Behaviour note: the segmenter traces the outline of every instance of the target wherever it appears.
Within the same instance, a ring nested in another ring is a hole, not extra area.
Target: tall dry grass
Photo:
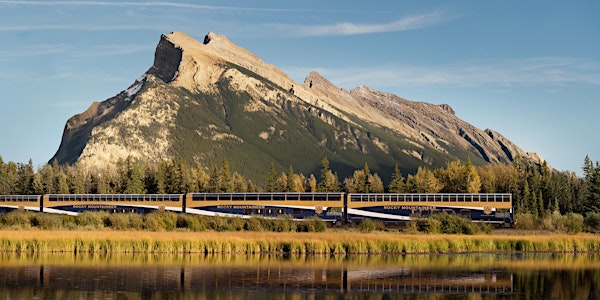
[[[133,231],[52,231],[30,230],[1,230],[0,235],[0,251],[34,253],[47,252],[94,253],[204,253],[210,254],[221,253],[246,253],[251,254],[264,253],[317,254],[379,254],[492,252],[600,252],[600,236],[583,234],[577,235],[546,235],[542,236],[524,235],[415,235],[377,232],[373,233],[351,232],[306,233],[302,232],[163,232]]]

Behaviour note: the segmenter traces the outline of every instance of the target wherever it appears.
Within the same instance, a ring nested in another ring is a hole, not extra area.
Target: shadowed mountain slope
[[[100,103],[94,102],[89,109],[67,120],[60,147],[53,158],[62,164],[80,163],[93,167],[105,167],[129,156],[150,161],[178,158],[205,166],[228,159],[231,167],[256,182],[263,182],[270,164],[274,163],[279,170],[286,170],[292,165],[297,172],[318,174],[322,158],[327,156],[333,169],[344,177],[367,162],[372,170],[387,178],[397,162],[404,174],[412,173],[420,166],[441,167],[449,161],[470,159],[474,164],[509,163],[519,156],[527,160],[540,160],[535,154],[526,153],[500,134],[489,129],[481,130],[458,118],[450,106],[409,101],[392,94],[376,91],[362,85],[350,91],[339,88],[316,72],[311,72],[302,83],[297,83],[279,69],[220,35],[209,32],[201,43],[179,31],[162,36],[156,49],[155,60],[149,70],[128,88],[114,97]]]

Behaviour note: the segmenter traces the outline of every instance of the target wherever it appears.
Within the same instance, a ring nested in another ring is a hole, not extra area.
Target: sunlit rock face
[[[127,157],[151,161],[181,159],[206,166],[228,160],[233,168],[260,182],[271,163],[285,170],[291,166],[303,173],[318,173],[322,158],[326,157],[342,176],[367,164],[385,178],[397,163],[405,174],[412,173],[420,166],[440,167],[450,161],[470,159],[474,164],[509,163],[518,158],[538,161],[539,157],[524,151],[500,134],[490,129],[482,130],[458,118],[451,106],[410,101],[389,93],[377,91],[365,86],[359,86],[349,91],[339,88],[318,73],[312,71],[302,83],[295,82],[276,66],[264,62],[261,58],[216,33],[208,33],[202,41],[198,41],[179,31],[160,36],[152,66],[129,87],[115,96],[102,102],[94,102],[86,111],[67,120],[59,150],[52,159],[62,164],[78,163],[94,168],[106,168]]]

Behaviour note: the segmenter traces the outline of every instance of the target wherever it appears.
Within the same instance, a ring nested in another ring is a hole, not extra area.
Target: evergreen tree
[[[397,163],[394,168],[394,170],[392,174],[390,183],[388,186],[388,191],[391,193],[406,193],[407,191],[406,183],[404,178],[399,169],[399,167]]]
[[[379,175],[377,173],[369,175],[369,179],[370,185],[369,183],[371,193],[384,193],[385,191],[384,185],[382,180]]]
[[[248,184],[245,179],[241,174],[236,171],[235,173],[234,171],[232,178],[233,192],[247,192],[248,190]]]
[[[35,194],[33,185],[34,177],[34,173],[32,160],[30,158],[28,164],[17,164],[17,170],[18,178],[17,185],[16,189],[17,189],[16,193],[24,195],[30,195]]]
[[[309,192],[313,192],[313,193],[318,191],[317,186],[317,180],[314,174],[311,174],[307,180],[306,183],[306,188],[305,190]]]
[[[222,167],[220,173],[220,185],[219,190],[222,192],[233,192],[234,188],[233,187],[233,183],[229,167],[229,164],[227,160],[223,160]]]
[[[468,193],[479,193],[481,189],[481,183],[480,178],[477,172],[473,166],[471,162],[470,158],[469,158],[464,168],[465,188],[465,192]]]
[[[142,172],[142,168],[138,159],[133,161],[129,161],[128,165],[127,176],[127,180],[126,187],[124,193],[127,194],[142,194],[146,193],[144,182],[144,177]]]
[[[220,191],[220,178],[218,170],[216,166],[217,165],[211,164],[210,171],[210,176],[208,186],[208,192],[216,192]]]
[[[287,173],[282,172],[279,177],[278,176],[275,182],[274,192],[287,192],[288,190],[288,178],[286,174]]]
[[[345,179],[344,182],[345,190],[349,193],[365,193],[367,189],[366,184],[368,183],[367,181],[367,177],[369,177],[365,175],[364,170],[355,170],[353,174]]]
[[[275,192],[276,187],[277,175],[274,164],[275,163],[271,162],[265,187],[267,193],[268,192]]]
[[[18,169],[17,165],[13,162],[9,162],[6,164],[0,164],[0,194],[19,194],[18,188],[18,184],[19,178],[18,173]]]
[[[596,213],[600,212],[600,163],[596,161],[595,167],[591,170],[591,174],[587,175],[585,179],[587,191],[585,201],[583,204],[583,212],[587,214],[588,213]]]
[[[411,192],[422,193],[438,193],[443,187],[439,180],[435,176],[433,172],[427,168],[419,167],[415,175],[409,175],[407,180],[407,184]]]
[[[333,173],[329,168],[329,162],[326,157],[322,160],[321,181],[319,184],[318,189],[321,192],[340,192],[340,185],[337,174]]]

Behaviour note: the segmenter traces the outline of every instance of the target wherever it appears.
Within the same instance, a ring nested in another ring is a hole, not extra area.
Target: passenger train
[[[483,222],[507,227],[514,225],[512,194],[466,194],[460,193],[432,194],[352,193],[189,193],[185,194],[56,194],[34,195],[0,195],[0,212],[19,210],[75,215],[85,211],[105,211],[113,213],[137,213],[144,214],[156,211],[165,211],[212,216],[237,217],[248,218],[252,216],[272,217],[289,216],[296,220],[318,217],[325,221],[333,223],[358,223],[367,218],[389,224],[402,223],[415,219],[425,218],[433,214],[442,213],[458,214],[477,222]]]

